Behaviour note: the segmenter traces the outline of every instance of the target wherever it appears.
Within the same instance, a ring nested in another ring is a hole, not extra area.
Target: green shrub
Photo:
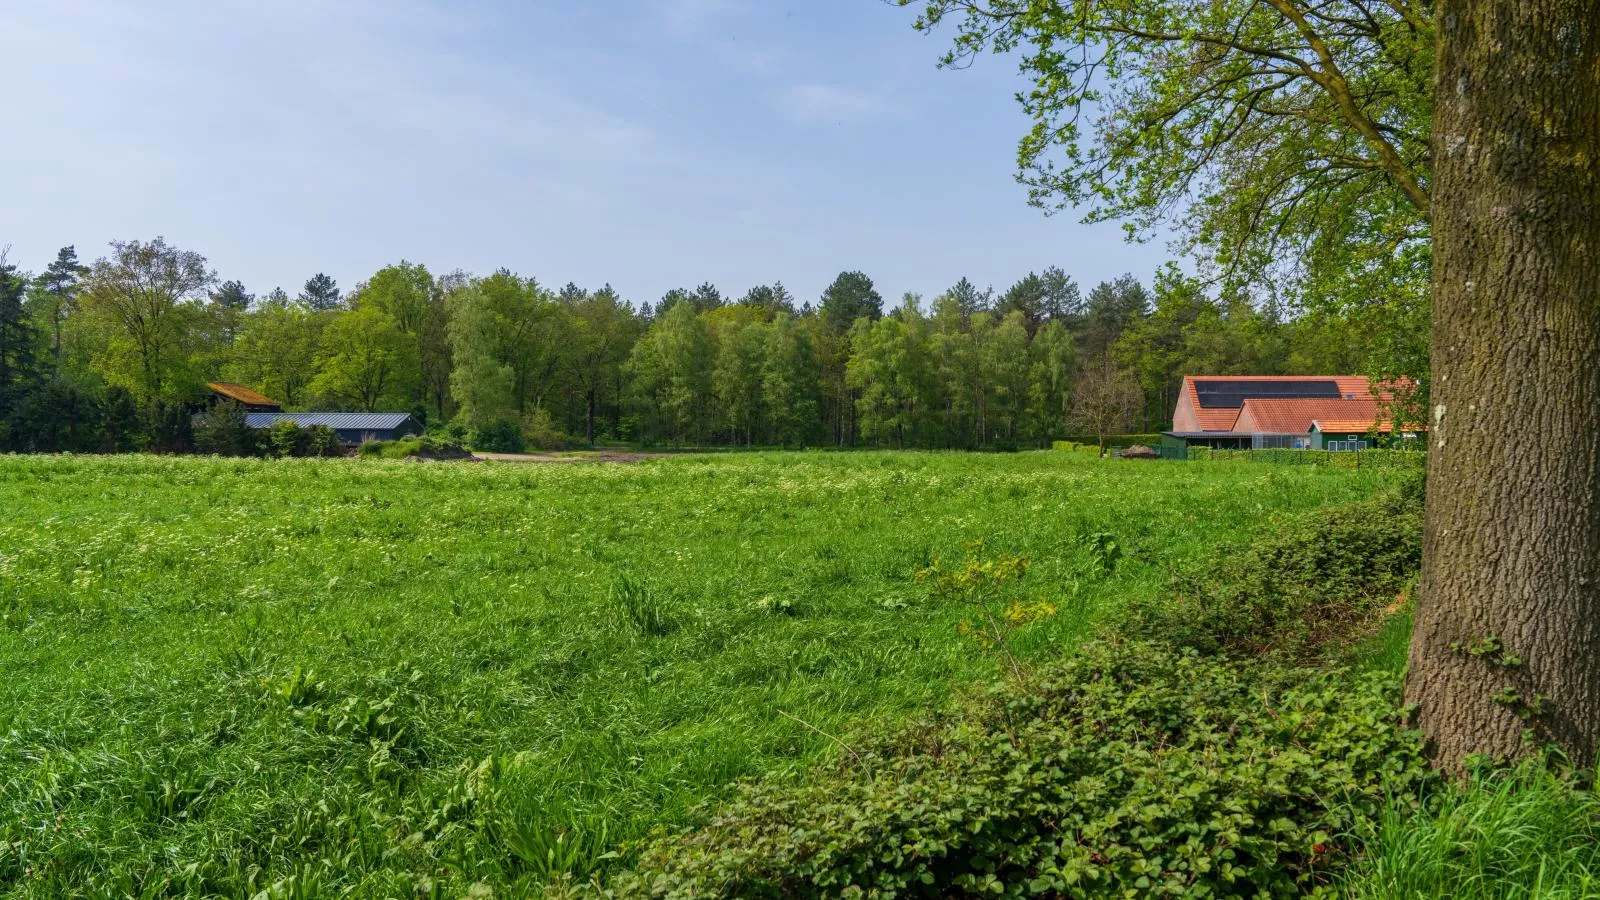
[[[341,455],[344,451],[344,445],[333,428],[322,424],[316,424],[304,429],[305,439],[304,448],[308,456],[334,456]]]
[[[959,720],[906,732],[878,749],[859,751],[800,785],[773,778],[747,784],[699,830],[659,838],[644,848],[634,871],[617,877],[599,893],[616,897],[1004,896],[1083,897],[1285,897],[1326,891],[1332,874],[1350,858],[1347,835],[1370,824],[1387,803],[1412,804],[1431,779],[1417,735],[1402,729],[1393,678],[1227,663],[1146,643],[1096,644],[1035,679],[1030,691],[996,687]]]
[[[307,456],[309,451],[309,434],[292,419],[284,419],[276,422],[267,430],[265,443],[271,455],[281,458]]]
[[[503,420],[480,424],[472,433],[470,445],[475,450],[486,452],[519,453],[525,449],[521,427],[519,423],[513,420]]]
[[[456,459],[469,458],[470,454],[457,443],[426,435],[408,437],[392,441],[371,441],[361,444],[357,450],[357,456],[365,458],[402,459],[418,457],[433,459]]]
[[[1092,456],[1098,456],[1100,451],[1098,445],[1091,443],[1086,444],[1073,441],[1054,441],[1051,448],[1055,451],[1069,452]]]
[[[1191,461],[1204,461],[1212,458],[1212,449],[1205,446],[1192,446],[1188,448],[1188,459]]]
[[[262,449],[261,439],[256,430],[248,426],[244,409],[237,404],[223,401],[193,419],[192,430],[194,446],[199,453],[224,456],[258,456]]]
[[[1420,492],[1409,483],[1392,494],[1375,500],[1306,513],[1283,523],[1247,547],[1195,572],[1176,575],[1171,594],[1133,598],[1112,627],[1206,652],[1222,652],[1246,658],[1269,653],[1299,657],[1313,654],[1328,642],[1349,638],[1355,629],[1374,621],[1385,607],[1393,605],[1420,569],[1423,524]]]
[[[558,450],[567,446],[568,438],[556,425],[548,409],[540,407],[535,409],[525,417],[522,423],[522,434],[527,446],[541,450]]]

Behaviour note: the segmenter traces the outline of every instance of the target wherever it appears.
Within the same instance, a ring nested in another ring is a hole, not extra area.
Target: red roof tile
[[[1368,377],[1362,376],[1301,375],[1297,376],[1221,375],[1194,375],[1184,377],[1183,390],[1194,410],[1195,418],[1200,430],[1224,432],[1241,430],[1237,424],[1243,412],[1242,408],[1207,408],[1201,407],[1195,381],[1294,382],[1334,382],[1342,396],[1360,400],[1389,399],[1386,391],[1375,397],[1370,389]]]
[[[1244,402],[1233,430],[1240,433],[1303,434],[1309,431],[1314,421],[1340,423],[1340,427],[1330,429],[1324,423],[1323,430],[1364,432],[1370,429],[1378,414],[1378,404],[1376,400],[1314,399],[1249,399]],[[1356,427],[1345,427],[1345,423],[1354,423]]]

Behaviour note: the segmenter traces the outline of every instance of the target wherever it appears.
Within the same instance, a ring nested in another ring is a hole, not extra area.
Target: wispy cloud
[[[802,83],[790,86],[778,96],[778,107],[791,121],[799,125],[832,125],[858,121],[883,115],[889,112],[888,106],[876,95],[850,87],[820,83]]]

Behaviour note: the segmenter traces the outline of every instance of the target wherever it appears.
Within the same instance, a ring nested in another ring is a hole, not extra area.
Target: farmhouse
[[[1173,446],[1203,446],[1232,449],[1258,449],[1271,448],[1353,450],[1368,449],[1373,435],[1394,433],[1383,406],[1394,397],[1387,391],[1372,392],[1368,378],[1357,376],[1185,376],[1173,416],[1173,429],[1164,434],[1164,443]]]
[[[370,441],[389,440],[420,434],[423,429],[412,415],[405,413],[264,413],[246,413],[246,423],[252,428],[269,428],[281,421],[292,421],[301,427],[323,425],[332,429],[344,445],[356,445]]]

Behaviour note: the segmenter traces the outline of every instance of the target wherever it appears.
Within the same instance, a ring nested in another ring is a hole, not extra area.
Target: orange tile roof
[[[1247,399],[1241,408],[1234,430],[1241,433],[1303,434],[1309,431],[1313,422],[1322,422],[1322,430],[1364,432],[1370,429],[1378,415],[1378,401],[1370,399]],[[1329,422],[1340,423],[1338,428],[1327,427]]]
[[[1387,399],[1387,393],[1376,399],[1369,388],[1369,378],[1361,376],[1302,375],[1294,376],[1220,375],[1193,375],[1184,377],[1183,390],[1188,397],[1201,430],[1225,432],[1237,430],[1237,422],[1243,412],[1243,408],[1205,408],[1200,405],[1198,392],[1195,386],[1196,381],[1298,382],[1334,382],[1340,394],[1360,400]]]
[[[281,406],[277,401],[247,387],[236,383],[220,382],[216,383],[208,383],[208,387],[216,393],[242,404],[250,406]]]

